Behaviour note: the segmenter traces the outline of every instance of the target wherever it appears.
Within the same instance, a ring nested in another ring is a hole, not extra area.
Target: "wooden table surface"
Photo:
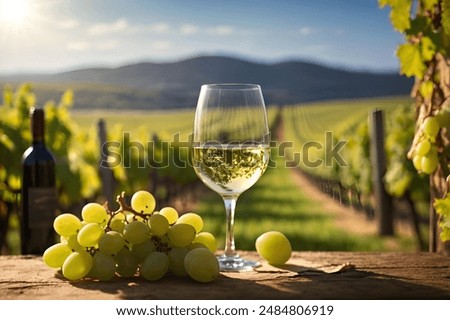
[[[150,282],[138,277],[125,279],[117,278],[108,282],[85,280],[71,282],[60,278],[56,272],[44,265],[40,257],[26,256],[0,256],[0,300],[17,299],[40,299],[53,300],[68,299],[72,300],[109,299],[204,299],[268,299],[272,300],[279,299],[371,299],[450,299],[450,257],[428,253],[305,252],[294,252],[287,265],[282,268],[277,268],[264,264],[255,271],[240,273],[222,273],[216,281],[206,284],[198,283],[188,278],[179,278],[169,275],[156,282]],[[241,252],[240,255],[258,260],[257,254],[253,252]]]

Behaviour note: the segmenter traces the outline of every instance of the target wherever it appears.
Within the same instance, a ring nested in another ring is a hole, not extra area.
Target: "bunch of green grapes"
[[[43,260],[49,267],[61,270],[64,277],[69,280],[94,279],[105,281],[118,277],[130,277],[139,275],[148,280],[153,281],[160,279],[169,273],[182,277],[189,276],[198,282],[211,282],[219,275],[219,262],[214,254],[217,249],[216,239],[211,233],[202,231],[204,223],[201,217],[195,213],[186,213],[180,216],[176,209],[167,206],[155,212],[156,203],[152,193],[142,190],[133,194],[130,205],[125,202],[124,193],[116,198],[120,208],[116,211],[111,211],[108,206],[95,203],[88,203],[82,209],[81,214],[82,220],[70,213],[62,214],[54,219],[54,229],[60,237],[60,242],[48,248],[43,255]]]
[[[425,118],[421,124],[417,134],[418,140],[417,140],[413,149],[412,158],[413,163],[418,172],[422,172],[426,174],[432,174],[437,170],[439,163],[438,150],[436,143],[440,130],[450,125],[450,114],[444,111],[434,116],[429,116]]]

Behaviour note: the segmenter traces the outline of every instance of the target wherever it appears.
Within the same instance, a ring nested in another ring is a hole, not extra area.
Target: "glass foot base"
[[[251,271],[255,268],[260,266],[260,263],[256,261],[247,260],[242,258],[238,255],[230,256],[222,255],[218,257],[218,259],[221,271],[230,272]]]

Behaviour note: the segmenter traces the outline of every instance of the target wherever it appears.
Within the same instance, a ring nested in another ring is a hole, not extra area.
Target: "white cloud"
[[[79,52],[91,50],[101,51],[105,51],[113,49],[119,47],[120,43],[118,40],[107,40],[105,41],[96,42],[80,41],[73,41],[69,42],[66,46],[67,50],[72,51],[77,51]]]
[[[60,28],[65,29],[73,29],[79,26],[80,24],[77,20],[70,18],[61,21],[57,23]]]
[[[85,51],[91,48],[91,46],[88,42],[84,41],[72,41],[67,44],[67,49],[70,51]]]
[[[99,36],[107,34],[123,32],[127,30],[130,27],[126,19],[120,19],[112,23],[99,23],[95,24],[88,28],[88,33],[91,35],[95,36]]]
[[[170,27],[167,23],[155,23],[157,24],[152,24],[147,27],[146,29],[151,32],[158,33],[165,33],[169,32],[171,28]]]
[[[218,26],[208,29],[208,33],[221,36],[227,36],[233,34],[235,30],[234,29],[232,26],[221,25],[223,26]]]
[[[154,41],[152,45],[156,50],[163,51],[170,50],[168,49],[172,48],[172,43],[169,41]]]
[[[106,40],[108,41],[103,41],[96,44],[95,48],[98,50],[102,51],[105,50],[109,50],[114,49],[118,47],[120,42],[116,40]]]
[[[314,29],[310,27],[303,27],[299,29],[299,33],[304,36],[308,36],[315,32],[315,29]]]
[[[199,31],[199,27],[195,25],[189,24],[185,24],[181,26],[180,29],[181,34],[186,35],[191,35],[197,33]]]

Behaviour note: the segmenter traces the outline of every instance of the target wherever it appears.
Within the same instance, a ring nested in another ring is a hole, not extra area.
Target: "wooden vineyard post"
[[[370,126],[371,144],[370,153],[372,168],[374,199],[374,206],[375,216],[379,224],[379,235],[394,235],[393,220],[393,214],[391,208],[391,200],[385,189],[383,179],[386,169],[386,161],[384,145],[384,136],[383,113],[381,110],[375,110],[370,115]]]
[[[98,132],[100,144],[100,163],[99,168],[102,184],[102,193],[106,200],[111,204],[115,203],[114,194],[114,190],[115,182],[112,170],[109,168],[107,160],[108,160],[107,148],[104,147],[105,143],[107,143],[107,137],[105,123],[103,119],[98,120]]]

